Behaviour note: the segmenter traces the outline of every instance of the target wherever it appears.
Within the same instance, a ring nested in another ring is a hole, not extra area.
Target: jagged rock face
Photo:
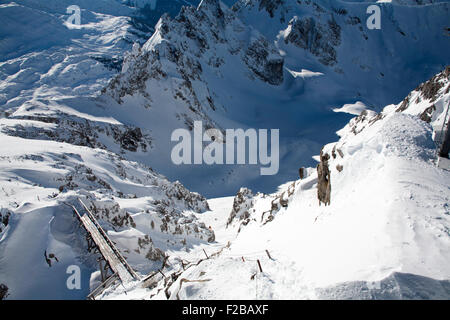
[[[165,256],[164,252],[163,251],[159,249],[154,247],[155,246],[150,246],[145,256],[148,260],[154,261],[158,261],[162,260]]]
[[[89,201],[89,207],[91,211],[97,219],[101,219],[110,223],[115,227],[137,227],[132,217],[125,210],[121,209],[119,204],[113,201],[106,201]]]
[[[167,196],[158,200],[154,200],[152,204],[154,209],[145,211],[146,218],[155,234],[160,233],[172,236],[174,239],[181,239],[178,245],[186,244],[186,237],[196,238],[210,242],[215,240],[214,232],[203,223],[199,223],[194,215],[186,216],[183,212],[186,207],[195,212],[203,212],[208,206],[206,199],[197,194],[190,194],[179,182],[176,186],[171,184],[161,185],[162,189],[166,189]],[[129,230],[142,228],[142,217],[138,218],[141,222],[137,223],[127,211],[121,208],[115,200],[97,199],[91,197],[85,200],[89,208],[96,218],[108,229],[112,228],[115,230]],[[127,255],[133,254],[154,262],[163,260],[166,256],[165,252],[157,247],[162,244],[155,244],[150,234],[145,234],[140,237],[136,237],[136,244],[134,245],[128,242],[126,247],[121,246],[119,241],[119,248]],[[178,244],[176,240],[173,240],[174,244]]]
[[[341,27],[332,19],[327,21],[327,25],[324,25],[317,21],[312,17],[299,19],[298,17],[294,17],[290,22],[284,39],[285,43],[292,43],[298,47],[307,50],[319,58],[320,62],[325,65],[332,66],[337,63],[337,55],[335,47],[341,44]]]
[[[439,96],[441,89],[445,87],[445,93],[448,93],[450,89],[450,66],[447,66],[444,71],[443,71],[426,82],[418,86],[415,91],[420,91],[423,98],[432,102],[436,101]]]
[[[365,13],[368,6],[367,1],[338,2],[325,0],[278,1],[242,0],[235,5],[235,9],[242,21],[249,21],[270,41],[274,41],[285,57],[285,69],[292,70],[324,70],[335,72],[324,77],[336,77],[335,83],[350,82],[346,87],[355,92],[356,96],[364,95],[373,106],[380,107],[403,98],[418,83],[412,78],[424,80],[449,61],[440,53],[448,51],[446,38],[448,1],[428,5],[434,1],[401,0],[397,2],[407,5],[384,4],[379,6],[382,12],[382,32],[368,29],[366,22],[369,15]],[[402,70],[408,69],[410,65],[418,65],[408,50],[410,44],[419,42],[423,45],[415,47],[418,55],[422,56],[435,69],[428,73],[425,68],[413,68],[412,72],[418,76],[406,76]],[[430,28],[426,33],[422,27],[416,34],[414,22],[429,14]],[[401,57],[397,63],[389,59],[378,59],[381,53],[395,52],[396,56]],[[266,13],[265,6],[273,8],[272,14]],[[361,93],[369,87],[373,89],[370,93]],[[436,35],[436,39],[429,36],[431,34]],[[380,90],[382,94],[372,94]],[[348,100],[355,99],[348,96]],[[442,51],[442,46],[447,48]]]
[[[2,233],[5,229],[8,226],[11,215],[11,214],[12,213],[5,209],[1,209],[0,212],[0,239],[2,234]]]
[[[12,116],[8,119],[17,120],[9,124],[4,124],[0,125],[0,130],[9,135],[29,139],[50,140],[69,143],[75,145],[93,148],[107,149],[105,142],[110,142],[120,147],[120,151],[126,151],[135,152],[139,151],[146,152],[152,145],[152,141],[148,133],[143,134],[140,128],[136,127],[91,121],[73,116],[61,114],[57,114],[50,116],[43,115],[23,116]],[[22,120],[31,120],[29,121],[20,121]]]
[[[320,158],[320,162],[317,166],[318,181],[317,186],[319,204],[323,203],[326,205],[330,205],[331,187],[331,176],[328,164],[330,157],[327,153],[323,153],[321,150]]]
[[[171,91],[174,99],[183,103],[187,106],[186,111],[177,115],[189,128],[194,120],[203,120],[215,127],[213,123],[209,121],[208,112],[215,111],[218,107],[213,95],[214,90],[205,76],[205,72],[219,74],[226,68],[240,68],[229,61],[234,56],[238,56],[242,62],[242,66],[249,70],[248,76],[259,79],[271,85],[280,85],[283,81],[283,65],[284,61],[273,44],[269,42],[255,30],[241,22],[233,11],[222,6],[218,0],[208,0],[201,2],[198,8],[190,7],[183,7],[178,16],[172,19],[166,15],[162,16],[156,27],[155,33],[141,49],[137,44],[124,60],[122,73],[110,82],[103,92],[121,103],[126,96],[143,96],[147,101],[146,105],[151,107],[153,102],[152,97],[159,94],[148,85],[152,80],[159,80],[158,84]],[[205,90],[199,92],[199,81]]]
[[[154,247],[152,239],[147,235],[143,236],[145,237],[139,238],[138,239],[138,246],[139,247],[134,250],[139,254],[144,251],[146,259],[153,261],[157,261],[162,260],[165,256],[164,252],[163,251],[159,249]]]
[[[120,138],[120,145],[125,149],[131,151],[136,152],[138,148],[143,136],[140,128],[136,128],[132,129],[129,129],[123,133],[123,134]]]
[[[8,294],[8,290],[9,290],[7,286],[4,284],[0,284],[0,300],[2,300],[6,298]]]
[[[432,114],[436,109],[437,108],[433,105],[424,110],[424,112],[420,115],[420,119],[428,123],[430,123],[432,119]]]
[[[209,209],[208,203],[204,197],[197,193],[191,192],[178,182],[172,183],[162,180],[154,180],[153,184],[160,188],[163,196],[157,199],[152,202],[153,210],[147,210],[146,214],[148,214],[151,221],[152,230],[175,236],[196,237],[211,242],[215,240],[214,232],[202,223],[198,223],[194,215],[187,216],[183,213],[186,209],[195,212],[203,212]],[[116,203],[110,203],[102,201],[97,203],[97,207],[92,205],[94,214],[100,218],[111,223],[117,227],[129,227],[136,228],[136,224],[131,216]],[[164,252],[155,246],[151,238],[148,239],[144,237],[138,244],[139,254],[144,254],[147,259],[154,261],[159,260],[164,256]],[[127,195],[128,199],[134,195]],[[104,210],[98,209],[99,205]]]
[[[150,167],[134,162],[128,161],[109,151],[53,141],[26,139],[8,136],[7,139],[27,145],[18,149],[18,154],[9,155],[5,152],[0,159],[1,172],[14,172],[10,179],[2,180],[2,193],[6,196],[0,197],[0,238],[6,239],[12,232],[16,232],[15,225],[10,229],[12,216],[19,224],[23,215],[17,216],[17,210],[28,212],[25,204],[39,204],[38,209],[33,205],[30,206],[37,220],[50,212],[55,212],[54,222],[44,237],[51,237],[52,232],[68,234],[71,241],[66,244],[74,249],[82,264],[91,268],[97,266],[95,262],[96,253],[91,251],[86,243],[82,229],[69,227],[76,224],[72,211],[64,204],[69,203],[77,206],[81,215],[86,212],[77,201],[78,197],[87,206],[123,254],[138,272],[148,273],[151,268],[160,268],[160,262],[165,256],[165,251],[171,248],[189,247],[194,242],[215,240],[214,232],[198,221],[193,213],[200,213],[209,209],[206,199],[197,193],[191,193],[179,182],[171,183],[162,176],[155,173]],[[38,251],[36,244],[28,244],[27,235],[23,234],[24,245],[31,251]],[[19,121],[24,125],[28,122],[34,125],[36,121],[23,119]],[[130,136],[138,135],[138,131],[131,131]],[[63,253],[56,251],[55,255],[59,257]],[[39,205],[46,209],[40,212]],[[25,189],[29,192],[17,191]],[[0,138],[5,139],[3,133]],[[129,206],[130,201],[135,204]]]
[[[259,9],[264,9],[269,13],[271,17],[274,17],[274,13],[277,8],[284,3],[284,0],[260,0]]]
[[[421,120],[431,124],[436,134],[435,135],[437,139],[445,140],[443,135],[446,133],[441,129],[445,128],[446,122],[445,114],[446,114],[448,107],[448,97],[450,94],[450,66],[447,66],[444,70],[427,81],[419,85],[416,89],[409,93],[407,97],[396,107],[395,111],[419,116]]]
[[[210,210],[209,206],[205,198],[201,195],[195,192],[191,192],[184,187],[180,182],[177,181],[172,184],[165,186],[163,186],[163,190],[165,190],[165,194],[170,198],[175,198],[179,201],[183,201],[186,206],[191,210],[198,212],[202,212]]]
[[[112,79],[107,87],[102,90],[103,93],[107,93],[120,103],[122,103],[122,98],[127,95],[132,95],[138,92],[145,96],[145,88],[146,90],[145,82],[150,78],[161,79],[166,77],[166,75],[161,69],[161,65],[157,58],[157,55],[151,56],[149,52],[143,52],[141,55],[141,49],[139,44],[135,43],[131,52],[126,55],[122,69],[122,73]]]
[[[395,111],[402,112],[419,116],[421,120],[431,124],[434,130],[434,137],[436,144],[440,147],[439,154],[442,157],[448,157],[450,150],[450,121],[448,117],[449,111],[449,105],[448,98],[450,95],[450,66],[447,66],[444,70],[419,86],[406,97]]]
[[[378,120],[382,119],[385,116],[381,113],[377,114],[378,113],[368,110],[364,110],[360,115],[350,120],[350,121],[348,125],[350,129],[350,133],[351,132],[355,135],[359,134],[367,125],[370,125]]]
[[[270,55],[275,53],[271,49],[269,43],[265,38],[261,36],[257,39],[252,40],[248,48],[244,57],[244,60],[247,65],[260,79],[273,85],[280,85],[283,81],[283,59],[279,56],[276,53],[273,58],[269,58]]]
[[[252,209],[254,195],[251,190],[245,188],[241,188],[236,195],[233,202],[233,208],[231,212],[227,222],[227,226],[231,225],[234,222],[241,222],[245,225],[250,221],[250,215],[249,211],[251,207]]]

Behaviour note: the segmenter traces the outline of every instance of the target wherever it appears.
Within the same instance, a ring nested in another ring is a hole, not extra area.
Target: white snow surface
[[[232,206],[231,198],[215,199],[210,202],[212,211],[201,215],[200,219],[212,225],[217,235],[217,245],[202,247],[182,258],[188,261],[201,262],[180,273],[174,283],[165,288],[169,299],[450,299],[450,184],[450,172],[436,167],[432,126],[406,110],[398,112],[399,105],[384,108],[381,117],[374,113],[362,115],[354,119],[339,132],[341,139],[324,147],[323,151],[330,155],[329,167],[331,171],[331,206],[319,206],[317,198],[317,175],[314,168],[308,168],[306,179],[289,182],[281,186],[275,195],[256,194],[253,198],[251,207],[247,209],[251,217],[241,224],[226,226]],[[273,219],[268,219],[271,203],[279,201],[280,194],[288,203],[288,207],[275,210]],[[126,293],[133,299],[148,298],[148,293],[141,289],[131,290]],[[149,292],[152,299],[163,299],[167,297],[160,288]],[[201,260],[204,248],[208,253],[219,252],[213,258]],[[122,292],[108,294],[107,299],[125,298]],[[439,100],[449,97],[445,85]],[[257,259],[261,264],[263,272],[258,271]],[[181,253],[173,251],[174,257]],[[340,172],[336,166],[343,166]]]
[[[98,297],[105,299],[256,299],[450,298],[450,269],[449,172],[436,168],[434,138],[439,137],[449,100],[449,74],[434,77],[440,87],[432,98],[421,88],[410,90],[448,65],[449,41],[443,29],[449,21],[449,1],[396,1],[381,3],[383,31],[370,31],[364,28],[368,1],[280,1],[273,11],[261,5],[263,0],[241,0],[232,10],[214,0],[205,0],[198,8],[184,9],[178,17],[161,17],[153,35],[140,25],[128,1],[17,0],[0,3],[0,146],[0,282],[9,286],[10,299],[83,299],[99,282],[97,255],[88,252],[84,236],[66,202],[74,204],[79,196],[94,209],[99,221],[135,270],[143,277],[160,269],[164,254],[169,257],[164,273],[178,275],[176,281],[166,283],[160,275],[148,289],[138,281],[112,287]],[[170,134],[174,128],[188,128],[193,119],[222,128],[281,128],[281,171],[276,177],[259,177],[259,166],[172,166],[170,160]],[[322,145],[325,152],[336,153],[331,159],[331,206],[320,207],[317,198],[315,161]],[[207,199],[187,189],[179,182],[170,182],[157,171],[211,197],[228,196],[245,187],[271,194],[257,193],[240,208],[238,219],[228,225],[234,197]],[[296,30],[313,19],[324,40],[317,51],[294,42]],[[81,266],[82,290],[68,290],[66,268],[71,265]],[[81,8],[81,27],[67,26],[66,7],[77,3]],[[288,208],[279,208],[270,216],[271,205],[281,197],[288,201]],[[306,166],[307,177],[301,181],[294,181],[299,166]],[[48,266],[43,252],[52,253],[59,259]],[[181,259],[194,263],[184,272]],[[258,271],[256,260],[261,261],[263,272]],[[135,5],[143,7],[147,1],[139,1]],[[280,70],[270,66],[284,64]]]
[[[351,114],[355,115],[359,115],[365,110],[367,110],[367,106],[362,102],[360,101],[358,101],[352,104],[346,104],[341,107],[342,108],[336,108],[332,110],[335,112],[342,112]]]
[[[212,279],[203,283],[185,283],[178,294],[182,299],[264,299],[369,298],[449,298],[450,260],[450,247],[449,172],[438,169],[430,160],[434,150],[430,128],[420,120],[403,114],[394,114],[346,142],[342,149],[345,157],[331,162],[332,204],[328,207],[320,207],[317,200],[314,174],[303,181],[297,181],[296,191],[291,200],[287,209],[281,209],[273,221],[261,227],[261,213],[270,208],[266,199],[258,199],[254,207],[253,221],[245,227],[232,243],[231,247],[216,258],[207,261],[181,276],[191,279]],[[256,258],[262,262],[263,274],[257,270]],[[341,164],[344,168],[340,174],[334,164]],[[179,284],[175,283],[172,288],[176,293]],[[265,250],[269,251],[273,261],[266,255]]]

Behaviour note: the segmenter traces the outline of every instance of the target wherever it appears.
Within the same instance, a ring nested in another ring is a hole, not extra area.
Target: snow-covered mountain
[[[286,183],[274,194],[254,194],[248,189],[241,189],[234,198],[211,201],[213,213],[202,214],[201,219],[213,223],[218,236],[216,247],[207,246],[212,258],[204,259],[197,253],[184,258],[192,263],[189,269],[174,271],[177,280],[161,286],[149,292],[159,298],[180,299],[448,299],[450,295],[450,249],[449,172],[435,167],[436,149],[433,139],[433,128],[440,128],[445,112],[442,106],[450,103],[450,66],[445,70],[417,88],[401,103],[387,106],[379,113],[365,112],[353,119],[339,133],[339,141],[328,144],[321,151],[321,169],[330,172],[327,181],[322,180],[318,168],[306,168],[304,179]],[[329,205],[319,205],[320,192],[322,183],[329,184]],[[103,298],[125,298],[123,290],[106,292]],[[127,291],[134,298],[143,298],[148,292],[138,289]],[[224,203],[228,205],[229,210],[224,210]],[[258,259],[262,269],[260,273]]]
[[[142,134],[139,128],[126,126],[110,117],[81,112],[65,107],[61,101],[77,101],[82,104],[98,93],[121,67],[124,53],[146,36],[144,32],[134,26],[133,19],[140,12],[136,8],[111,1],[78,1],[81,8],[81,27],[66,26],[66,9],[73,1],[42,2],[29,0],[1,4],[0,13],[5,24],[1,29],[1,85],[2,107],[0,111],[1,142],[0,199],[0,283],[8,287],[8,298],[33,299],[39,298],[84,299],[97,284],[99,276],[97,254],[90,250],[68,204],[77,204],[77,198],[84,199],[123,254],[138,272],[145,274],[159,268],[169,248],[190,248],[194,243],[214,241],[214,233],[191,214],[209,209],[205,198],[197,193],[191,193],[179,182],[170,182],[147,166],[124,159],[120,154],[121,149],[130,152],[151,148],[151,140]],[[81,267],[81,290],[70,291],[66,286],[66,268],[72,264]],[[46,261],[47,253],[56,256],[50,268]]]
[[[321,1],[312,2],[268,1],[239,1],[231,10],[219,5],[219,1],[203,1],[199,8],[184,8],[176,18],[163,17],[157,26],[156,31],[142,48],[136,46],[128,58],[122,73],[110,83],[105,91],[104,102],[108,109],[132,110],[143,116],[138,119],[126,119],[140,128],[151,128],[156,154],[150,152],[144,160],[171,178],[179,178],[195,190],[211,196],[234,193],[243,185],[265,192],[273,190],[284,181],[297,175],[294,168],[300,164],[313,165],[312,155],[316,154],[321,145],[334,138],[332,134],[350,118],[344,114],[331,111],[346,104],[362,103],[365,109],[380,110],[382,106],[401,99],[420,82],[425,80],[444,68],[448,60],[446,52],[450,45],[445,30],[449,14],[449,3],[441,3],[425,6],[396,6],[381,3],[382,30],[368,30],[365,24],[367,4]],[[173,130],[180,127],[191,128],[194,120],[202,120],[207,127],[228,128],[280,128],[281,141],[280,172],[275,178],[259,176],[259,166],[171,166],[169,137]],[[108,96],[113,97],[121,106],[115,106]],[[207,174],[208,180],[196,178]],[[332,130],[324,132],[324,125]]]
[[[449,297],[448,172],[434,167],[435,141],[440,136],[449,99],[449,1],[377,1],[381,11],[381,30],[368,30],[366,8],[375,1],[283,0],[194,1],[110,0],[14,0],[0,3],[0,146],[0,283],[9,286],[9,298],[84,298],[99,282],[97,254],[90,252],[68,204],[77,204],[77,197],[85,201],[132,267],[143,277],[165,265],[166,278],[161,274],[144,283],[135,282],[109,288],[101,298],[406,298]],[[199,119],[205,128],[280,129],[280,170],[276,176],[260,176],[260,165],[174,165],[171,160],[171,132],[180,128],[191,130]],[[66,268],[78,264],[82,272],[82,291],[66,289]],[[80,6],[80,26],[68,23],[70,5]],[[322,174],[331,173],[331,188],[317,179],[317,160]],[[305,167],[306,179],[295,181],[300,166]],[[46,262],[47,252],[57,258],[50,267]],[[261,260],[264,273],[257,272],[255,259]],[[323,200],[331,205],[319,206],[317,188]],[[224,197],[238,193],[235,197],[206,200],[205,196]]]
[[[149,148],[132,147],[132,153],[124,144],[99,141],[94,144],[115,152],[121,152],[129,160],[144,163],[174,180],[180,180],[191,189],[209,196],[232,195],[244,185],[259,191],[272,192],[280,184],[295,177],[299,165],[314,165],[313,157],[322,145],[335,138],[335,132],[350,118],[347,114],[332,112],[345,105],[359,103],[362,109],[380,110],[382,106],[402,99],[413,87],[445,68],[450,43],[444,30],[449,16],[449,2],[420,6],[381,4],[382,30],[368,30],[365,24],[367,3],[316,1],[295,2],[285,1],[240,1],[230,9],[216,0],[208,0],[195,7],[184,7],[176,17],[163,16],[156,26],[156,31],[144,45],[138,45],[145,33],[126,17],[95,16],[92,28],[87,26],[67,32],[66,41],[77,43],[76,49],[69,45],[67,50],[81,50],[80,54],[71,54],[60,62],[64,55],[45,51],[24,63],[25,56],[3,63],[5,77],[3,95],[8,114],[17,117],[37,118],[54,114],[57,119],[62,115],[75,125],[67,127],[67,121],[55,127],[68,134],[50,133],[62,141],[82,129],[92,133],[95,140],[103,135],[104,122],[122,124],[120,131],[139,130],[137,140]],[[194,120],[203,120],[205,128],[280,128],[280,172],[274,177],[260,176],[260,166],[227,165],[223,166],[195,165],[179,166],[172,164],[170,135],[176,128],[191,128]],[[123,22],[122,33],[117,32],[118,20]],[[131,50],[125,57],[119,54],[126,49]],[[104,94],[92,99],[101,88]],[[131,51],[132,41],[138,42]],[[123,72],[114,76],[120,67]]]
[[[138,272],[145,274],[160,267],[166,251],[171,248],[188,248],[195,243],[214,241],[214,233],[191,214],[209,209],[206,200],[198,194],[189,192],[179,182],[171,183],[145,166],[125,160],[119,156],[110,152],[59,142],[27,139],[1,134],[2,151],[0,182],[2,195],[0,203],[3,219],[0,236],[0,265],[1,281],[10,288],[10,298],[34,299],[39,298],[74,298],[83,299],[90,291],[90,281],[95,280],[95,274],[91,277],[91,273],[97,269],[96,255],[88,250],[83,233],[68,204],[77,204],[77,197],[86,202],[123,254]],[[82,276],[82,290],[68,290],[66,286],[66,268],[71,265],[80,265]],[[44,258],[44,252],[53,253],[59,261],[49,267]]]

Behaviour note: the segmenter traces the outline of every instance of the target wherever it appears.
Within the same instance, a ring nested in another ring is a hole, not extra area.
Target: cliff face
[[[289,23],[288,30],[284,35],[285,43],[291,43],[300,48],[307,50],[319,58],[319,62],[325,65],[335,65],[337,62],[337,55],[335,47],[340,45],[341,39],[341,27],[333,20],[328,20],[326,25],[316,22],[314,18],[308,17],[310,18],[299,19],[298,17],[294,17]]]
[[[421,82],[429,78],[441,70],[448,63],[438,42],[449,48],[445,43],[449,6],[448,1],[426,1],[404,0],[375,4],[380,8],[381,30],[368,30],[366,23],[369,16],[366,11],[370,3],[366,1],[340,2],[331,2],[326,0],[310,1],[245,0],[238,3],[233,7],[242,21],[250,21],[251,25],[265,36],[269,41],[273,41],[284,54],[286,68],[296,71],[303,68],[324,73],[336,82],[346,83],[346,88],[354,89],[355,96],[362,96],[379,108],[395,100],[404,98],[418,83],[405,78],[405,72],[411,76],[411,80],[421,73]],[[429,25],[433,31],[427,32],[416,28],[418,21],[422,24]],[[411,63],[419,67],[409,71],[405,71]],[[411,46],[415,46],[415,56],[408,50]],[[417,60],[417,54],[423,58],[422,62]],[[371,87],[373,91],[364,89]],[[423,71],[429,68],[429,72]]]
[[[208,79],[208,73],[220,74],[224,69],[231,68],[238,70],[248,69],[248,76],[256,78],[273,85],[280,85],[283,81],[283,60],[273,45],[269,42],[259,33],[241,22],[233,11],[221,6],[219,0],[204,0],[197,8],[191,7],[183,7],[178,15],[174,19],[164,16],[159,21],[154,34],[142,48],[135,46],[125,60],[122,73],[111,82],[104,92],[113,97],[121,104],[124,96],[143,95],[150,105],[155,94],[150,84],[153,79],[158,80],[159,84],[171,91],[174,98],[184,101],[187,106],[184,121],[191,122],[192,118],[206,117],[208,112],[217,108]],[[169,82],[174,78],[180,79],[178,85],[174,86]],[[198,89],[199,84],[207,94],[202,96]],[[241,77],[238,72],[235,77]],[[237,59],[231,59],[234,55]]]

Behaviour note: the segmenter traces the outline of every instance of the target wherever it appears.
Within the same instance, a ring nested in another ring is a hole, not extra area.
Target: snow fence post
[[[260,271],[262,274],[263,272],[260,261],[261,260],[257,259],[257,263]]]
[[[161,273],[165,280],[167,278],[164,274],[159,268],[158,271],[160,273]]]

